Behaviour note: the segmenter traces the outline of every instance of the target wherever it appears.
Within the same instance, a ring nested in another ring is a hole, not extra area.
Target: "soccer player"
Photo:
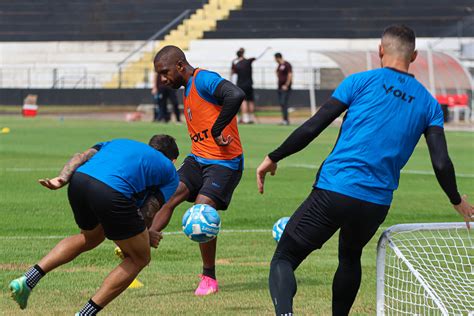
[[[184,85],[184,112],[192,147],[191,153],[184,161],[182,165],[178,170],[180,181],[177,191],[156,215],[150,229],[152,233],[161,232],[168,224],[174,210],[179,204],[186,200],[199,204],[207,204],[219,210],[227,210],[233,193],[241,178],[243,166],[243,153],[238,130],[236,115],[245,96],[244,92],[233,84],[214,72],[192,67],[188,62],[183,52],[176,46],[166,46],[157,53],[154,59],[155,70],[164,84],[176,89]],[[218,291],[218,284],[215,273],[215,263],[217,238],[209,242],[199,244],[203,265],[201,280],[194,294],[200,296],[211,294]]]
[[[130,285],[138,274],[150,261],[150,235],[146,228],[143,214],[156,213],[162,204],[168,200],[178,186],[179,178],[173,164],[179,154],[175,139],[167,135],[155,135],[150,140],[148,145],[132,140],[120,139],[99,143],[82,153],[74,155],[64,167],[58,176],[52,179],[40,179],[40,184],[52,190],[59,189],[69,183],[68,190],[68,198],[77,224],[81,230],[80,234],[68,237],[59,242],[49,253],[21,277],[12,281],[9,286],[14,299],[22,309],[26,308],[29,294],[45,274],[62,265],[71,261],[79,255],[96,247],[107,238],[114,241],[121,249],[125,258],[106,278],[97,292],[76,315],[95,315]],[[153,237],[155,248],[161,238],[160,234],[156,233]]]
[[[231,73],[237,75],[237,86],[243,90],[245,94],[245,98],[242,104],[241,114],[242,116],[241,123],[248,124],[253,124],[255,121],[255,117],[254,113],[255,111],[254,94],[252,72],[252,63],[258,58],[245,58],[244,55],[245,51],[244,48],[240,48],[236,53],[237,57],[232,63],[231,69]]]
[[[383,222],[391,204],[393,192],[398,186],[400,171],[409,159],[421,135],[425,135],[437,180],[456,210],[464,219],[468,227],[473,211],[472,206],[458,192],[453,165],[449,157],[443,127],[443,114],[440,106],[425,88],[408,72],[410,64],[416,57],[414,30],[402,25],[393,25],[384,30],[379,48],[382,68],[355,74],[346,78],[335,91],[332,96],[315,115],[294,131],[279,148],[269,154],[257,169],[257,182],[259,191],[263,194],[265,173],[275,174],[278,161],[303,149],[327,127],[333,120],[346,111],[340,134],[334,148],[319,169],[312,191],[290,219],[274,254],[271,264],[269,279],[270,292],[277,315],[293,315],[293,298],[297,289],[294,271],[313,250],[318,249],[339,229],[339,264],[333,280],[333,292],[332,305],[333,315],[348,315],[359,288],[361,279],[361,259],[362,250]]]

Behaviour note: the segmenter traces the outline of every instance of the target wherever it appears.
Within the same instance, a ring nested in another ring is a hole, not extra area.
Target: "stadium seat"
[[[474,36],[474,29],[470,23],[461,23],[472,14],[473,2],[468,0],[437,1],[435,5],[432,1],[422,0],[413,1],[405,0],[390,1],[390,5],[382,1],[368,0],[358,1],[356,6],[351,0],[332,1],[328,0],[296,0],[292,1],[282,0],[267,1],[263,0],[244,1],[242,10],[231,12],[229,19],[218,22],[216,31],[205,33],[205,38],[338,38],[374,38],[380,36],[380,29],[391,23],[404,23],[416,29],[418,37],[428,37],[443,36],[449,31],[462,32],[462,36]]]

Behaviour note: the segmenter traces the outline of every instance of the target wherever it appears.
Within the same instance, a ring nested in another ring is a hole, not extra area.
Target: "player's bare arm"
[[[439,184],[452,203],[454,208],[463,218],[466,223],[467,228],[470,228],[470,222],[474,213],[472,205],[469,204],[465,195],[461,197],[458,191],[457,186],[454,167],[448,153],[446,140],[443,128],[436,126],[431,126],[425,132],[425,136],[429,151],[433,168]]]
[[[331,98],[324,104],[319,111],[299,127],[275,150],[267,156],[257,169],[257,183],[258,191],[263,194],[264,190],[264,182],[266,173],[271,172],[271,175],[274,175],[277,167],[277,162],[303,149],[322,132],[325,128],[345,111],[347,110],[348,106],[334,98]]]
[[[233,140],[230,135],[223,135],[222,133],[224,129],[233,119],[238,112],[246,94],[239,88],[227,80],[223,80],[217,87],[213,95],[222,106],[222,109],[211,130],[211,133],[216,143],[220,146],[228,146]]]
[[[158,244],[154,237],[156,233],[160,232],[168,225],[171,218],[173,214],[174,210],[177,206],[188,198],[189,194],[189,190],[184,183],[180,182],[178,187],[175,193],[171,197],[168,202],[163,205],[156,214],[153,219],[151,226],[149,226],[150,241],[150,245],[155,248],[156,248]]]
[[[38,180],[40,184],[47,188],[51,190],[56,190],[61,188],[66,185],[77,168],[78,168],[87,161],[95,154],[97,153],[97,149],[91,148],[82,153],[75,153],[72,157],[65,165],[58,176],[52,179],[47,178]]]

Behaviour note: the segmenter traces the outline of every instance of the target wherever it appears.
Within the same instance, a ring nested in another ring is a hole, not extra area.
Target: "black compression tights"
[[[279,243],[271,263],[269,280],[270,292],[277,316],[286,315],[291,316],[293,312],[293,298],[297,290],[297,286],[294,271],[305,258],[315,249],[303,246],[298,243],[288,235],[284,234]],[[362,249],[355,250],[346,248],[340,245],[339,248],[339,265],[334,277],[332,290],[333,294],[332,308],[334,316],[348,315],[359,288],[361,279],[361,265],[360,261]]]

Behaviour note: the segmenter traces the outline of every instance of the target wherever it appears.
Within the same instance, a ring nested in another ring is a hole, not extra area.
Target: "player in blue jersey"
[[[316,114],[291,134],[280,147],[267,156],[257,170],[257,182],[260,193],[263,193],[265,175],[269,172],[274,176],[278,161],[303,149],[327,127],[333,120],[346,111],[338,139],[332,151],[319,169],[312,192],[296,211],[288,223],[272,259],[269,280],[270,291],[277,315],[293,315],[293,299],[297,288],[294,271],[311,252],[320,248],[339,228],[339,264],[333,280],[333,294],[332,303],[333,315],[348,315],[360,285],[361,275],[361,256],[363,248],[373,236],[386,217],[392,200],[393,191],[397,189],[401,170],[408,160],[421,136],[425,135],[436,177],[456,210],[464,219],[468,228],[473,212],[472,206],[458,193],[453,165],[449,157],[443,127],[443,114],[440,106],[430,94],[408,71],[410,63],[414,61],[417,55],[415,48],[415,33],[404,25],[393,25],[384,30],[379,51],[382,68],[352,75],[345,79]]]
[[[95,315],[130,285],[138,274],[150,261],[150,236],[147,230],[145,219],[151,223],[153,216],[175,191],[180,181],[173,163],[180,153],[173,137],[166,135],[155,135],[150,140],[148,145],[140,142],[124,139],[119,139],[97,144],[83,153],[74,155],[64,167],[57,178],[38,180],[42,185],[52,190],[56,190],[68,184],[68,198],[77,224],[81,230],[79,234],[68,237],[59,242],[47,255],[21,277],[12,281],[10,285],[12,296],[22,309],[26,308],[29,295],[31,291],[45,274],[62,265],[71,261],[79,255],[98,246],[107,238],[114,241],[121,249],[125,259],[106,278],[97,292],[76,315]],[[161,234],[152,237],[155,241],[161,239]]]

